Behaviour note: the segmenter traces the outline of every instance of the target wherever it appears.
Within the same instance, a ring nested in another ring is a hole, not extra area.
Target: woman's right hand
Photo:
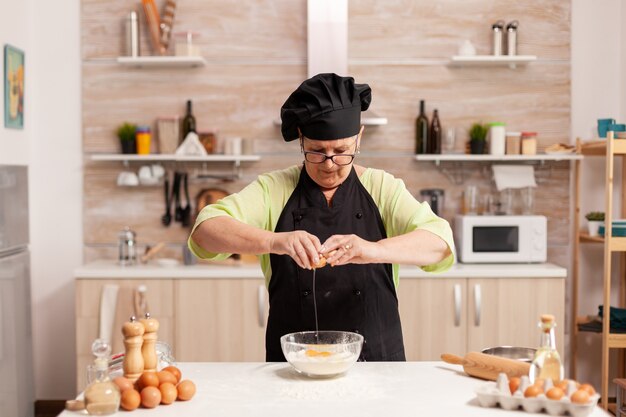
[[[312,269],[315,265],[319,263],[320,257],[319,252],[322,245],[317,237],[304,231],[294,231],[292,232],[284,232],[274,233],[270,245],[270,253],[282,255],[289,255],[301,268],[308,269]]]

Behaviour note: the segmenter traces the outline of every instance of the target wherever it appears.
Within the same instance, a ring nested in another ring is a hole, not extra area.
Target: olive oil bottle
[[[555,335],[555,329],[556,325],[554,316],[547,314],[542,315],[538,325],[541,330],[540,345],[536,352],[530,368],[529,377],[531,383],[538,379],[551,379],[555,382],[564,379],[564,370],[560,356],[556,348]]]

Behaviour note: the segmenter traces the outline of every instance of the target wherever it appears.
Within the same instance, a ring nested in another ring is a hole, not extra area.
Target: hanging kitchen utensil
[[[191,213],[191,207],[189,194],[188,183],[188,173],[186,172],[182,174],[183,176],[183,183],[186,202],[185,206],[182,210],[182,227],[186,227],[190,226],[192,222]]]
[[[175,202],[175,209],[174,220],[178,222],[182,222],[183,214],[181,205],[180,192],[181,183],[182,175],[180,172],[175,172],[174,186],[173,190]]]
[[[164,176],[164,186],[165,204],[166,210],[165,208],[165,213],[162,217],[161,221],[164,226],[168,226],[171,222],[172,218],[170,209],[171,205],[171,199],[169,189],[169,175],[167,172]]]

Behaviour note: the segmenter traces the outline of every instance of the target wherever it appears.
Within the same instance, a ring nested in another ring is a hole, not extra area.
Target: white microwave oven
[[[543,216],[520,215],[516,216],[493,216],[461,215],[455,217],[455,239],[459,261],[465,263],[524,263],[545,262],[547,258],[547,218]]]

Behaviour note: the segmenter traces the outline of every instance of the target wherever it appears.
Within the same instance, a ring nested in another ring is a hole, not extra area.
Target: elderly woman
[[[398,285],[398,264],[420,265],[425,271],[438,272],[446,269],[454,262],[452,233],[448,223],[435,215],[427,204],[417,202],[406,189],[402,181],[383,171],[355,165],[354,160],[359,151],[363,133],[359,115],[369,107],[372,91],[367,84],[355,84],[354,79],[333,74],[321,74],[305,81],[291,94],[281,109],[282,133],[285,141],[299,140],[304,159],[303,165],[264,174],[241,191],[206,207],[200,212],[189,240],[189,248],[199,257],[205,259],[224,259],[232,253],[259,254],[269,293],[270,308],[266,334],[266,360],[284,361],[279,339],[283,334],[316,329],[312,290],[313,269],[324,259],[332,266],[317,269],[316,288],[319,329],[360,332],[365,340],[360,359],[370,361],[405,360],[396,289]]]

